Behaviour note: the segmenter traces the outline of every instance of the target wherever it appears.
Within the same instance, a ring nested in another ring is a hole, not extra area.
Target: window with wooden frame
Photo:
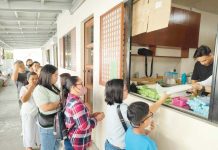
[[[49,49],[47,50],[46,51],[46,61],[49,65],[51,63],[50,58],[50,49]]]
[[[53,46],[53,55],[54,61],[53,59],[54,63],[54,64],[57,68],[58,64],[58,53],[57,44],[56,42]]]
[[[76,55],[76,28],[73,28],[71,31],[71,65],[72,63],[71,68],[72,71],[76,71],[77,67],[76,69],[76,60],[77,62]]]
[[[115,78],[123,78],[123,61],[124,41],[124,5],[125,4],[121,3],[116,6],[101,16],[100,21],[100,38],[101,36],[100,43],[100,84],[103,85],[109,80]]]
[[[68,34],[64,36],[64,59],[65,57],[64,62],[64,68],[69,69],[71,69],[72,65],[71,54],[71,35],[69,32]]]
[[[60,40],[60,46],[61,50],[60,53],[61,53],[60,57],[61,57],[60,61],[61,67],[74,71],[76,71],[76,28],[73,28],[72,30],[61,39]]]
[[[64,39],[62,36],[59,40],[59,46],[60,52],[59,57],[60,55],[60,61],[59,65],[60,67],[64,67]]]

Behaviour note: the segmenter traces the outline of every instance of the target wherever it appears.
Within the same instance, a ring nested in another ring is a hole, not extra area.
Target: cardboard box
[[[132,25],[132,36],[147,32],[149,32],[160,29],[168,27],[170,17],[171,5],[171,0],[139,0],[133,2],[133,6]]]

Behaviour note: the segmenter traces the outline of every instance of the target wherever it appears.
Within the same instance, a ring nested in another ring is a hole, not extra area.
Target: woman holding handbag
[[[41,146],[41,150],[58,150],[60,147],[60,141],[56,140],[53,134],[54,130],[54,117],[59,110],[60,108],[60,91],[55,85],[56,81],[57,83],[58,75],[57,68],[54,66],[49,64],[44,66],[41,70],[38,82],[38,84],[36,87],[33,92],[33,97],[37,106],[39,110],[38,121],[40,137]]]

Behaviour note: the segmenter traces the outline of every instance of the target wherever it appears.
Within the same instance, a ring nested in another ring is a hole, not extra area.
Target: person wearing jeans
[[[56,140],[53,134],[54,130],[54,128],[47,128],[39,127],[40,140],[41,144],[41,150],[60,150],[60,141]]]
[[[115,145],[110,144],[108,140],[106,140],[105,145],[105,149],[108,150],[126,150],[124,149],[120,149],[119,147],[113,146]]]
[[[41,70],[38,82],[38,84],[36,87],[33,92],[33,97],[37,106],[39,110],[39,114],[38,121],[40,136],[41,150],[59,150],[60,145],[60,141],[56,139],[55,138],[53,134],[54,129],[53,125],[54,121],[54,117],[56,113],[60,110],[60,91],[55,85],[56,81],[57,83],[58,75],[57,69],[55,66],[51,65],[45,65]]]

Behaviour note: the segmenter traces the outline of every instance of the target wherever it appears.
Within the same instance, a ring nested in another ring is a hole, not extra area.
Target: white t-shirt
[[[33,92],[33,97],[36,104],[39,108],[40,112],[46,115],[55,113],[55,112],[59,111],[60,108],[50,111],[46,111],[46,112],[41,109],[40,108],[41,105],[46,104],[51,102],[55,102],[60,100],[60,96],[52,91],[48,89],[43,86],[39,85],[37,85]]]
[[[21,114],[30,114],[32,116],[36,116],[38,112],[38,109],[36,105],[32,96],[31,94],[31,97],[27,100],[29,101],[24,102],[21,107]],[[26,86],[22,86],[20,92],[20,99],[27,91],[28,90]]]
[[[204,86],[211,86],[212,84],[212,74],[210,77],[203,81],[199,82],[198,83]]]
[[[122,149],[125,149],[125,131],[119,118],[117,111],[117,105],[119,105],[119,104],[115,103],[114,105],[107,105],[106,110],[106,118],[105,116],[106,124],[106,139],[113,145]],[[120,104],[120,109],[123,117],[128,127],[130,126],[130,124],[127,117],[127,109],[128,105],[123,103],[121,104]]]

